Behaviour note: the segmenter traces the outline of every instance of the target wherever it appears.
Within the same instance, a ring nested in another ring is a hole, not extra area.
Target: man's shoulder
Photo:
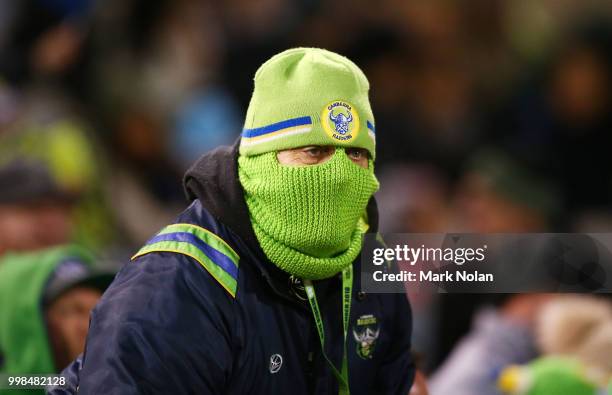
[[[176,222],[168,225],[163,228],[152,237],[136,252],[131,259],[130,265],[140,266],[141,270],[154,271],[161,270],[190,284],[196,284],[205,289],[210,287],[222,289],[230,298],[235,298],[238,285],[238,274],[241,257],[234,245],[235,239],[226,228],[203,208],[197,199],[178,217]]]
[[[167,251],[152,251],[136,257],[122,268],[111,285],[105,292],[100,302],[92,312],[98,323],[123,323],[127,325],[131,323],[138,323],[138,328],[143,323],[152,323],[159,327],[173,327],[187,325],[194,322],[194,317],[205,317],[215,322],[230,322],[233,315],[235,298],[195,259],[189,255]]]

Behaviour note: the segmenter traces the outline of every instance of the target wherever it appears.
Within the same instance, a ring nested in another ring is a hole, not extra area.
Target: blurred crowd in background
[[[612,228],[612,168],[609,154],[612,143],[612,2],[583,0],[362,1],[340,0],[165,0],[0,0],[0,257],[9,251],[27,251],[74,242],[96,253],[95,267],[110,270],[126,262],[136,249],[187,205],[181,185],[182,174],[198,156],[219,145],[232,143],[240,134],[256,68],[273,54],[293,46],[316,46],[339,52],[356,62],[369,78],[378,139],[377,173],[382,185],[378,195],[382,232],[609,232]],[[541,296],[487,298],[477,295],[432,298],[417,294],[411,297],[415,318],[414,344],[422,359],[421,370],[433,374],[473,324],[498,316],[518,314],[529,325],[537,319]],[[484,312],[481,306],[490,304],[498,307]]]

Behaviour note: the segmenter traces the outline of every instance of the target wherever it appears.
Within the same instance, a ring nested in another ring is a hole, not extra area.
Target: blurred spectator
[[[454,201],[455,220],[450,228],[462,232],[486,232],[490,233],[513,232],[542,232],[548,230],[559,209],[559,202],[553,185],[542,177],[532,173],[529,169],[499,150],[482,150],[473,156],[464,174],[459,181]]]
[[[0,256],[10,251],[28,251],[65,243],[71,239],[74,225],[72,219],[74,207],[77,196],[60,188],[42,164],[32,161],[15,160],[0,168],[0,236]]]
[[[498,394],[492,375],[494,371],[513,361],[525,362],[536,355],[531,326],[541,301],[547,299],[539,294],[502,296],[495,298],[479,295],[445,295],[440,297],[438,310],[440,331],[437,337],[438,355],[446,355],[452,350],[449,357],[432,378],[431,394],[446,394],[450,388],[456,387],[467,393]],[[459,180],[452,204],[452,224],[447,228],[460,232],[492,233],[543,232],[549,230],[559,206],[556,196],[554,186],[510,157],[502,151],[485,149],[475,154]],[[489,369],[474,369],[470,361],[480,360]],[[462,339],[458,345],[454,347],[458,339]],[[464,335],[471,324],[471,329]]]
[[[565,356],[579,360],[584,364],[587,371],[587,376],[604,388],[612,377],[612,336],[612,300],[608,297],[598,297],[583,295],[568,295],[556,299],[547,304],[537,318],[535,332],[539,349],[544,354]]]
[[[534,322],[542,307],[551,297],[550,295],[526,294],[510,297],[500,309],[488,308],[482,309],[476,314],[473,326],[468,334],[460,340],[447,359],[431,378],[430,383],[430,391],[432,395],[463,394],[496,395],[500,394],[496,384],[498,372],[507,365],[525,363],[537,356],[537,351],[532,330]]]
[[[34,253],[10,254],[4,256],[0,262],[0,372],[10,374],[46,374],[59,372],[83,350],[87,333],[90,312],[112,280],[113,275],[105,272],[95,272],[92,268],[93,262],[88,254],[76,247],[57,247]]]
[[[388,168],[382,173],[379,199],[388,206],[389,212],[381,214],[382,224],[393,226],[392,231],[425,232],[540,232],[550,230],[550,221],[554,218],[559,206],[553,186],[500,150],[483,150],[475,153],[453,191],[446,185],[446,180],[437,172],[424,166],[396,167]],[[482,307],[497,301],[483,295],[423,295],[412,292],[411,299],[416,320],[414,330],[415,348],[425,355],[425,366],[430,369],[440,363],[472,325],[472,315]],[[492,311],[487,314],[483,310],[474,326],[491,325],[503,319],[489,306]],[[499,335],[510,331],[498,330]],[[524,329],[518,328],[518,332],[522,333]]]
[[[522,366],[514,365],[506,368],[500,376],[499,385],[504,392],[513,394],[544,395],[555,393],[562,393],[570,395],[605,393],[606,389],[612,389],[612,312],[612,301],[608,298],[600,298],[592,296],[579,296],[572,295],[558,297],[545,305],[536,320],[535,332],[538,346],[544,356]]]
[[[32,89],[23,93],[18,103],[18,115],[10,125],[0,133],[0,166],[15,161],[35,162],[45,169],[56,188],[75,197],[70,213],[72,224],[70,239],[93,248],[97,248],[102,245],[108,246],[115,235],[111,230],[113,218],[109,211],[103,192],[106,180],[103,173],[104,155],[92,138],[86,123],[75,114],[74,104],[50,89]],[[10,179],[6,185],[11,188]],[[23,200],[29,199],[24,195]]]

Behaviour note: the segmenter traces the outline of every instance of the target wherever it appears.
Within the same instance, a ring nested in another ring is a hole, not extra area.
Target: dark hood
[[[239,141],[231,146],[221,146],[207,153],[197,160],[186,173],[184,177],[184,184],[185,192],[189,201],[199,199],[202,205],[219,221],[228,227],[235,233],[264,261],[265,256],[258,243],[251,225],[248,209],[244,197],[244,192],[238,178],[237,160]]]

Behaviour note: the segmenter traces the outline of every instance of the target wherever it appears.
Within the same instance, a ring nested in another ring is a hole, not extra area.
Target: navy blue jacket
[[[323,356],[311,312],[299,282],[269,262],[258,245],[250,223],[236,169],[237,146],[218,149],[200,159],[188,172],[185,179],[187,193],[192,202],[175,222],[197,225],[217,235],[240,256],[235,297],[193,257],[173,252],[154,252],[143,255],[124,266],[93,312],[84,356],[65,371],[73,389],[78,385],[81,394],[338,394],[338,384]],[[414,378],[414,367],[410,352],[411,312],[405,295],[360,293],[360,258],[354,262],[355,275],[347,348],[351,394],[408,394]],[[342,338],[341,279],[336,277],[314,283],[326,333],[326,353],[339,369],[343,352]],[[376,231],[377,214],[373,198],[368,208],[370,226]],[[53,394],[63,393],[56,389]]]

